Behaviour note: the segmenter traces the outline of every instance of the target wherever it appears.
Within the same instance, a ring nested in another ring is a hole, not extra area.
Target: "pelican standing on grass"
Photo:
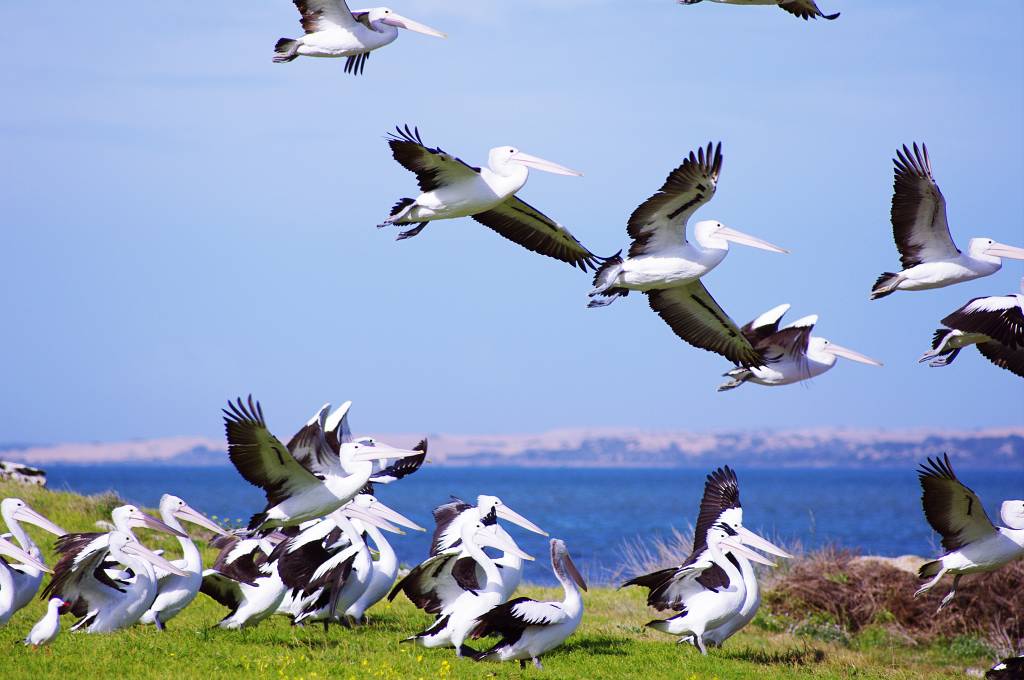
[[[344,0],[292,0],[301,14],[301,23],[305,34],[298,39],[280,38],[276,44],[273,62],[278,63],[290,62],[300,56],[339,58],[346,57],[345,72],[357,75],[362,73],[370,52],[393,42],[397,37],[400,28],[436,37],[445,38],[446,34],[400,15],[385,6],[352,13]]]
[[[498,635],[502,638],[492,647],[473,656],[476,661],[498,660],[503,661],[518,660],[521,669],[529,659],[539,669],[543,668],[539,657],[560,645],[578,628],[583,616],[583,603],[579,588],[587,591],[587,585],[574,564],[563,541],[554,538],[550,542],[552,570],[565,591],[561,602],[540,602],[524,596],[498,605],[479,617],[471,633],[474,638]]]
[[[228,613],[216,624],[219,628],[231,630],[254,626],[277,611],[287,594],[287,589],[278,572],[278,563],[269,559],[275,548],[285,537],[275,532],[256,536],[242,536],[237,533],[215,540],[210,546],[221,549],[212,568],[204,571],[200,591],[228,609]]]
[[[978,496],[959,481],[954,472],[948,455],[944,454],[943,458],[928,459],[919,470],[919,478],[923,491],[922,502],[926,518],[934,530],[941,535],[943,547],[947,552],[936,560],[921,565],[918,577],[931,579],[915,593],[915,598],[935,587],[947,573],[954,575],[952,588],[939,605],[939,612],[954,598],[960,579],[966,574],[994,571],[1015,560],[1024,557],[1024,500],[1007,500],[1002,503],[1000,514],[1004,527],[995,527],[989,518]]]
[[[810,335],[818,319],[817,315],[808,315],[779,330],[779,321],[789,308],[787,303],[768,311],[741,328],[742,333],[766,361],[763,366],[735,368],[723,375],[731,379],[717,388],[719,392],[733,389],[747,382],[768,386],[786,385],[810,379],[830,370],[840,357],[868,365],[882,366],[881,362],[817,336]]]
[[[579,172],[528,154],[511,145],[490,149],[487,168],[473,167],[439,148],[429,148],[422,142],[418,129],[412,130],[407,125],[389,136],[388,143],[397,162],[416,175],[422,193],[416,198],[402,198],[395,204],[386,220],[378,226],[417,224],[414,228],[401,232],[397,238],[401,240],[418,235],[430,221],[469,217],[495,231],[500,235],[532,251],[579,267],[586,272],[602,260],[586,248],[565,228],[516,196],[528,179],[530,168],[561,175],[582,176]]]
[[[0,558],[0,625],[5,625],[17,609],[16,604],[18,592],[16,588],[16,574],[23,573],[20,568],[52,573],[41,560],[0,535],[0,555],[5,555],[16,560],[18,564],[10,564]]]
[[[814,0],[710,0],[714,2],[736,5],[774,5],[799,18],[806,20],[820,17],[829,20],[833,20],[840,16],[839,12],[827,15],[822,13]],[[703,0],[678,0],[680,4],[687,5],[697,4]]]
[[[714,196],[722,164],[721,144],[714,146],[709,143],[706,149],[701,148],[670,173],[660,190],[637,208],[630,216],[627,229],[632,241],[627,258],[617,255],[604,261],[595,274],[589,307],[605,306],[633,291],[646,292],[650,307],[665,321],[676,335],[693,346],[720,354],[737,364],[745,367],[762,365],[763,359],[706,289],[701,278],[717,266],[728,255],[730,241],[778,253],[786,253],[784,249],[711,220],[700,221],[694,225],[694,244],[686,240],[687,223],[691,216]]]
[[[1008,295],[975,298],[942,320],[944,327],[936,330],[933,337],[932,350],[924,354],[919,361],[928,361],[932,367],[948,366],[953,361],[962,349],[973,344],[990,362],[1024,378],[1024,280],[1022,280],[1021,293]]]
[[[203,567],[201,553],[190,537],[185,535],[176,537],[183,552],[183,558],[171,563],[185,572],[187,576],[158,572],[158,594],[153,603],[140,619],[142,624],[153,624],[162,631],[168,621],[179,613],[194,600],[201,586]],[[165,493],[161,498],[159,507],[162,520],[170,527],[185,534],[181,521],[185,521],[207,529],[217,535],[224,536],[228,535],[221,527],[191,507],[181,498]]]
[[[33,509],[22,499],[10,497],[0,502],[0,514],[13,538],[23,551],[42,563],[42,551],[22,525],[22,522],[39,527],[57,536],[62,536],[67,532]],[[8,607],[0,606],[0,625],[4,624],[14,612],[28,604],[36,594],[43,579],[43,571],[30,564],[15,564],[6,566],[10,573],[13,598]]]
[[[871,291],[871,300],[884,297],[898,290],[912,291],[939,288],[991,275],[1003,267],[1001,258],[1024,259],[1024,249],[997,242],[990,238],[973,238],[969,241],[967,255],[961,252],[952,239],[948,226],[945,200],[934,178],[927,148],[914,142],[912,151],[905,145],[897,153],[891,215],[893,233],[903,269],[899,273],[886,272],[879,276]]]

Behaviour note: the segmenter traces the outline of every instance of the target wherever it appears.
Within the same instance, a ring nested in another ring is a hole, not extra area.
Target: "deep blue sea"
[[[432,528],[431,509],[454,494],[468,501],[483,493],[500,496],[504,502],[568,544],[571,553],[592,580],[604,582],[619,564],[618,553],[626,541],[669,535],[673,527],[687,532],[695,521],[706,471],[675,469],[551,469],[426,467],[402,481],[376,488],[379,499],[424,526]],[[919,486],[914,470],[738,469],[745,525],[782,545],[800,544],[807,549],[832,544],[876,555],[933,554],[938,544],[921,511]],[[112,490],[134,503],[154,507],[165,491],[178,495],[202,512],[239,523],[263,507],[263,495],[229,467],[176,467],[104,465],[88,467],[48,465],[49,487],[89,494]],[[998,508],[1003,499],[1024,497],[1024,470],[960,470],[961,479],[980,495],[992,520],[998,520]],[[533,582],[551,581],[545,539],[510,525],[509,530],[524,549],[537,557],[537,564],[528,566],[525,578]],[[403,563],[417,563],[426,555],[430,535],[412,531],[391,541]]]

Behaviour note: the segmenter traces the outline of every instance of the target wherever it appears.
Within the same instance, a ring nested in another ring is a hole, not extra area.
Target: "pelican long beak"
[[[409,450],[396,448],[378,442],[371,446],[362,445],[353,455],[353,460],[357,462],[371,462],[376,461],[402,458],[422,455],[422,451]]]
[[[1016,247],[994,241],[986,250],[986,254],[1007,258],[1020,260],[1024,259],[1024,248]]]
[[[479,545],[492,547],[501,550],[506,553],[514,555],[524,560],[533,561],[535,558],[524,552],[516,545],[512,539],[489,530],[481,530],[476,532],[475,539]]]
[[[368,507],[365,511],[366,513],[375,514],[382,519],[391,523],[417,531],[426,531],[426,529],[393,509],[376,500],[377,501]]]
[[[0,537],[0,553],[8,556],[25,565],[47,573],[54,573],[44,563],[27,552],[17,545],[6,539]]]
[[[520,151],[510,158],[511,160],[532,168],[555,174],[571,176],[582,176],[583,173],[576,171],[555,163]]]
[[[187,576],[188,573],[177,567],[166,559],[152,551],[137,541],[132,541],[125,544],[122,551],[130,555],[138,557],[147,561],[154,566],[171,573],[181,576]]]
[[[566,571],[579,587],[586,591],[588,590],[588,586],[572,560],[570,555],[566,552],[563,558],[563,565]]]
[[[188,538],[186,534],[171,527],[162,521],[146,513],[140,511],[137,517],[133,516],[129,523],[133,527],[141,527],[153,529],[174,535],[179,537]]]
[[[41,528],[55,535],[59,536],[63,535],[67,532],[44,516],[26,505],[25,507],[19,508],[14,515],[14,519],[32,524]]]
[[[447,34],[430,27],[392,12],[389,16],[381,20],[385,24],[431,36],[441,38],[447,38]]]
[[[205,516],[189,506],[186,505],[174,513],[178,519],[192,523],[207,529],[221,536],[228,536],[228,533],[221,527]]]
[[[881,362],[849,349],[838,345],[830,341],[825,350],[838,357],[844,358],[861,363],[876,366],[884,366]]]
[[[722,540],[720,543],[721,548],[726,549],[735,554],[741,556],[746,557],[748,560],[773,567],[777,566],[774,562],[756,552],[745,547],[741,541],[735,538],[730,537]]]
[[[731,228],[723,226],[716,231],[715,235],[729,241],[744,245],[777,253],[788,254],[787,250],[768,242]]]
[[[496,513],[498,517],[518,525],[530,531],[547,537],[549,534],[538,526],[517,513],[507,506],[503,504],[496,506]]]
[[[742,542],[746,545],[751,547],[783,558],[792,559],[794,556],[755,533],[741,526],[735,528]]]
[[[366,524],[372,525],[387,531],[398,534],[404,534],[405,532],[397,526],[377,515],[353,504],[349,504],[343,508],[344,515],[351,519],[355,519]]]

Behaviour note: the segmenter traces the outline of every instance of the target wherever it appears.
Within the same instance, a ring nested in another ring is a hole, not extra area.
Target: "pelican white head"
[[[187,539],[187,535],[171,527],[162,521],[143,512],[133,505],[124,505],[116,508],[111,512],[114,525],[120,530],[135,528],[148,528],[164,532]]]
[[[0,514],[8,524],[15,522],[26,522],[39,527],[59,537],[67,532],[31,508],[26,502],[19,498],[10,497],[3,500],[0,504]]]
[[[371,25],[378,22],[392,27],[404,29],[439,38],[446,38],[447,34],[396,13],[388,7],[378,7],[369,10],[368,14],[369,21]]]
[[[768,242],[726,226],[720,222],[713,220],[704,220],[694,224],[694,238],[702,246],[710,248],[728,249],[728,242],[731,241],[739,244],[773,252],[787,254],[787,250]]]
[[[823,357],[833,357],[830,363],[834,363],[835,357],[839,357],[865,364],[882,367],[883,363],[859,353],[853,350],[843,347],[832,342],[825,338],[814,336],[810,338],[808,346],[808,354],[819,360]]]
[[[555,174],[571,176],[583,176],[581,173],[558,164],[526,153],[513,146],[504,146],[490,149],[488,163],[491,169],[500,174],[507,174],[510,165],[517,165],[544,171]]]
[[[165,516],[170,515],[176,518],[202,527],[222,536],[229,535],[224,529],[205,516],[189,506],[183,499],[169,494],[165,494],[161,497],[160,504],[161,513]]]
[[[1018,530],[1024,530],[1024,500],[1008,500],[1003,502],[1000,511],[1000,517],[1005,526],[1011,529]]]
[[[511,509],[501,501],[501,499],[495,496],[482,495],[477,498],[477,504],[481,517],[485,516],[493,510],[497,517],[508,521],[518,525],[530,531],[547,537],[549,534],[535,524]]]
[[[989,238],[972,238],[969,242],[968,247],[968,251],[971,256],[976,258],[989,260],[997,262],[1002,258],[1006,258],[1024,260],[1024,248],[1017,247],[1001,243]]]

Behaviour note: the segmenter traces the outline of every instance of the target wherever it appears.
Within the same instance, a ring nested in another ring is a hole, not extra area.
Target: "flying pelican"
[[[153,624],[162,631],[168,621],[182,611],[197,595],[202,582],[202,557],[197,547],[188,536],[177,536],[183,555],[182,559],[173,561],[174,565],[186,572],[186,576],[158,573],[158,593],[156,599],[139,620],[144,624]],[[159,506],[161,517],[165,524],[184,534],[185,530],[179,520],[192,523],[222,536],[228,535],[221,527],[191,507],[181,498],[165,493],[161,498]]]
[[[789,307],[787,303],[768,311],[740,329],[744,336],[764,358],[765,364],[757,367],[738,367],[722,375],[731,379],[717,388],[719,392],[733,389],[747,382],[768,386],[786,385],[810,379],[831,369],[839,357],[870,365],[883,366],[880,362],[811,333],[818,319],[817,315],[806,316],[779,330],[779,322]]]
[[[564,589],[565,596],[561,602],[540,602],[524,596],[498,605],[479,617],[472,633],[473,638],[500,635],[502,639],[488,650],[477,653],[473,658],[478,661],[493,660],[518,660],[521,669],[529,658],[538,669],[543,668],[539,657],[560,645],[577,629],[583,615],[583,603],[579,588],[587,591],[587,585],[575,566],[562,539],[550,539],[552,570]]]
[[[530,560],[534,559],[521,550],[513,541],[494,531],[496,518],[493,510],[485,519],[461,524],[461,546],[458,553],[445,553],[429,558],[411,571],[389,594],[389,601],[399,592],[404,592],[416,606],[438,615],[432,626],[402,641],[413,641],[427,648],[454,647],[458,656],[476,653],[464,645],[477,617],[503,601],[502,574],[491,557],[484,552],[483,547],[491,547],[507,552],[517,553],[521,559]],[[456,577],[457,585],[436,584],[419,576],[425,572],[440,571],[464,558],[468,557],[482,568],[485,576],[484,583],[477,583],[474,564],[465,562],[470,567]],[[440,586],[456,592],[437,591]],[[424,584],[432,590],[420,590]]]
[[[920,358],[920,362],[931,360],[929,365],[936,367],[949,365],[964,347],[974,344],[980,353],[997,366],[1024,378],[1024,279],[1022,281],[1021,293],[1002,296],[979,297],[972,300],[942,320],[943,328],[937,329],[933,335],[932,349]]]
[[[387,45],[396,39],[401,28],[440,38],[447,37],[444,33],[395,13],[390,8],[382,7],[351,12],[344,0],[292,0],[301,14],[301,23],[305,34],[299,39],[282,38],[277,41],[273,61],[277,63],[291,62],[299,56],[324,57],[346,57],[345,73],[361,74],[371,51]]]
[[[623,586],[639,585],[649,589],[647,604],[655,609],[680,611],[686,608],[689,597],[706,590],[713,592],[729,587],[731,582],[725,571],[717,565],[711,566],[699,573],[693,583],[693,565],[708,560],[707,535],[713,526],[720,525],[746,545],[781,557],[790,558],[790,554],[742,526],[743,512],[739,494],[738,477],[728,465],[717,469],[707,476],[695,530],[691,554],[681,565],[656,571],[627,581]],[[753,566],[743,554],[731,552],[726,556],[739,570],[745,595],[741,601],[728,596],[737,607],[732,616],[724,618],[723,623],[706,629],[703,636],[704,643],[717,646],[752,620],[760,604],[760,592]],[[692,636],[689,641],[696,646],[696,638]]]
[[[709,143],[707,148],[692,152],[679,167],[672,171],[659,191],[644,202],[630,216],[627,229],[632,241],[628,255],[624,260],[620,253],[604,261],[596,272],[589,307],[605,306],[633,291],[646,292],[650,307],[665,321],[676,335],[691,345],[720,354],[744,367],[761,365],[764,361],[706,289],[701,278],[723,261],[729,250],[729,241],[784,254],[784,249],[733,229],[713,220],[700,221],[694,225],[694,244],[686,240],[687,224],[691,216],[714,196],[722,164],[721,144],[714,146]]]
[[[287,537],[275,531],[256,536],[244,536],[237,533],[213,541],[210,546],[221,549],[213,567],[204,571],[200,591],[228,609],[228,614],[216,625],[221,628],[232,630],[254,626],[277,611],[287,594],[287,588],[279,575],[277,561],[269,561],[274,548]]]
[[[10,497],[0,502],[0,514],[13,538],[27,554],[42,563],[42,552],[22,526],[21,522],[32,524],[58,536],[65,534],[64,530],[33,509],[22,499]],[[5,624],[13,613],[28,604],[36,594],[43,579],[43,571],[28,564],[8,565],[13,585],[13,598],[9,608],[0,606],[0,625]]]
[[[142,545],[131,534],[116,530],[98,537],[88,534],[67,534],[58,540],[57,549],[61,557],[54,570],[54,576],[42,593],[45,598],[58,596],[71,603],[71,612],[81,617],[71,630],[85,629],[91,633],[111,632],[135,624],[151,605],[157,593],[156,567],[179,576],[187,576],[186,572]],[[108,557],[130,569],[133,577],[127,580],[113,579],[105,572],[105,561]]]
[[[968,244],[968,254],[963,254],[952,240],[947,220],[945,200],[933,176],[927,148],[913,143],[913,152],[904,145],[897,153],[891,215],[894,239],[901,258],[903,270],[898,273],[886,272],[879,276],[871,290],[871,300],[884,297],[898,290],[923,290],[943,287],[993,274],[1002,267],[1001,258],[1024,259],[1024,249],[999,243],[989,238],[972,238]]]
[[[421,451],[399,449],[377,442],[372,447],[349,441],[341,441],[339,451],[332,450],[327,444],[320,419],[312,428],[309,423],[293,440],[294,450],[289,450],[268,430],[260,404],[250,396],[246,405],[240,398],[223,412],[230,459],[243,477],[252,484],[263,489],[267,498],[267,508],[251,517],[249,530],[297,525],[305,521],[319,518],[335,510],[353,498],[373,474],[373,461],[419,456]],[[318,416],[324,418],[324,408]]]
[[[710,0],[722,4],[745,5],[775,5],[799,18],[806,20],[821,17],[827,20],[833,20],[840,16],[839,12],[827,15],[822,13],[814,0]],[[688,5],[697,4],[703,0],[678,0],[679,4]]]
[[[4,537],[0,535],[0,555],[6,555],[18,561],[19,564],[9,564],[4,560],[0,558],[0,625],[4,625],[17,609],[15,605],[18,597],[16,574],[24,573],[18,567],[52,573],[41,560],[13,543]]]
[[[48,600],[46,614],[32,628],[24,640],[24,645],[36,648],[49,644],[56,638],[60,630],[60,616],[65,605],[64,601],[59,598],[55,597]]]
[[[954,575],[952,588],[938,607],[939,612],[954,598],[961,577],[966,574],[994,571],[1007,564],[1024,556],[1024,500],[1005,500],[999,513],[1005,527],[995,527],[988,517],[978,496],[958,480],[951,465],[948,455],[944,454],[943,459],[929,459],[918,471],[923,492],[922,502],[926,518],[934,530],[942,536],[942,545],[947,552],[938,559],[926,563],[919,568],[918,577],[932,579],[914,593],[916,597],[936,586],[946,573]]]
[[[500,235],[532,251],[579,267],[585,271],[596,266],[601,259],[586,248],[565,228],[516,196],[527,180],[530,168],[561,175],[582,176],[579,172],[525,153],[510,145],[490,149],[487,168],[475,168],[439,148],[429,148],[422,141],[418,129],[410,130],[407,124],[404,129],[396,127],[397,134],[389,134],[388,142],[395,160],[416,175],[422,193],[416,198],[402,198],[395,204],[386,220],[378,226],[417,224],[414,228],[401,232],[397,238],[403,240],[418,235],[430,221],[463,217],[469,217],[495,231]]]
[[[373,471],[368,483],[390,484],[419,470],[425,461],[428,447],[428,440],[424,439],[411,449],[419,455],[396,458],[382,458],[373,461]],[[347,421],[347,414],[351,407],[352,401],[347,401],[321,420],[327,446],[333,451],[340,452],[342,442],[350,442],[365,447],[374,447],[378,444],[376,438],[364,436],[354,437]],[[307,423],[306,429],[312,427],[329,408],[330,404],[325,404],[317,415]],[[302,434],[301,430],[289,444],[289,450],[293,450],[293,444]],[[342,465],[346,472],[356,472],[346,467],[346,458],[341,458]],[[304,466],[309,467],[304,461],[300,459]]]

